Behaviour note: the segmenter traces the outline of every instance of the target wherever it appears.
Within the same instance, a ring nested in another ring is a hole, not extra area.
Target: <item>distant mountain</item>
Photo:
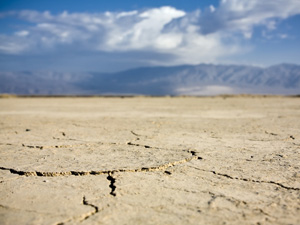
[[[72,95],[144,95],[205,95],[228,94],[300,94],[300,65],[286,64],[277,65],[266,68],[238,65],[221,65],[202,64],[194,66],[188,65],[169,67],[150,67],[133,69],[115,73],[97,73],[93,72],[85,73],[41,72],[0,72],[0,93],[18,94],[57,95],[69,94]]]

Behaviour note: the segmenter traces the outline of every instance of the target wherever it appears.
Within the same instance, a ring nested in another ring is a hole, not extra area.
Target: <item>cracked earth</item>
[[[300,224],[300,99],[289,97],[246,97],[168,98],[148,98],[144,97],[126,98],[0,98],[0,224],[49,224],[53,225],[82,224],[261,224]]]

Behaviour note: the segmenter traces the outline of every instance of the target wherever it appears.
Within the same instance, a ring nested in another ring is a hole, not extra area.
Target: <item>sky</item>
[[[113,72],[133,68],[147,66],[172,66],[176,65],[209,63],[218,64],[242,64],[260,66],[264,67],[281,63],[289,63],[300,64],[300,0],[274,0],[270,1],[254,0],[149,0],[112,0],[108,1],[92,0],[0,0],[0,71],[22,71],[27,70],[46,71],[88,72],[92,71],[103,72]]]

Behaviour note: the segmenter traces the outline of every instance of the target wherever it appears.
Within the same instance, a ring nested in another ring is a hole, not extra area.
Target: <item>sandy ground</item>
[[[300,224],[300,98],[273,97],[195,98],[151,98],[138,97],[134,98],[0,98],[0,224],[195,224]]]

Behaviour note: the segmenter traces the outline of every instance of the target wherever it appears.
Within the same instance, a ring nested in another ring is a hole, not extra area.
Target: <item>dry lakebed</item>
[[[295,97],[257,96],[220,96],[216,97],[13,97],[0,98],[0,224],[47,224],[51,225],[84,224],[252,224],[258,225],[269,224],[300,224],[300,98]]]

